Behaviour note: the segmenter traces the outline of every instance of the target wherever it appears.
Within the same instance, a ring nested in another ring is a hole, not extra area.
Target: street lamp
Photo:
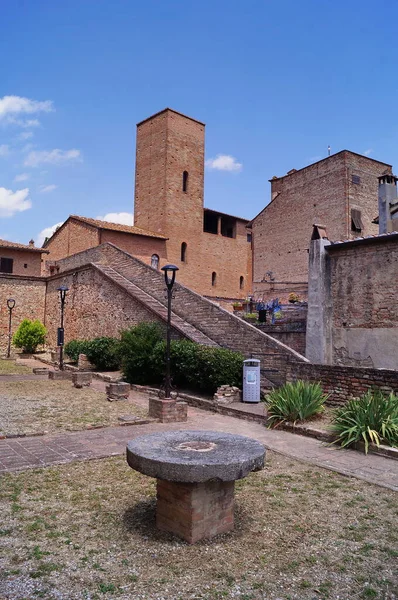
[[[171,386],[170,361],[170,352],[171,330],[171,311],[172,289],[175,283],[176,273],[179,269],[176,265],[168,264],[160,268],[164,273],[165,277],[165,281],[167,289],[168,308],[167,319],[167,331],[166,354],[166,366],[165,389],[165,398],[170,398]]]
[[[64,309],[66,296],[66,292],[70,290],[65,284],[56,289],[60,293],[61,309],[61,321],[60,326],[57,331],[57,344],[60,348],[60,353],[59,366],[60,370],[64,370],[63,357],[64,335]]]
[[[7,358],[10,358],[11,348],[11,342],[12,334],[11,336],[12,328],[12,311],[16,304],[15,299],[11,298],[10,297],[7,301],[7,306],[9,310],[9,336],[8,343]]]

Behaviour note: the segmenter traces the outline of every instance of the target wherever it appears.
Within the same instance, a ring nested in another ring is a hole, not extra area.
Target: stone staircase
[[[269,335],[230,313],[216,304],[177,282],[173,290],[174,297],[172,307],[172,326],[181,334],[191,340],[202,344],[222,347],[241,352],[248,358],[259,358],[261,363],[262,386],[269,387],[284,384],[288,365],[292,362],[308,362],[306,358]],[[109,280],[126,291],[147,308],[163,320],[167,320],[167,300],[165,292],[164,275],[126,252],[109,243],[102,245],[56,262],[62,272],[90,264]]]

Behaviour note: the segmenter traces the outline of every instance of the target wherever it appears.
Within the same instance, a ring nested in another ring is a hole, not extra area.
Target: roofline
[[[2,245],[0,242],[0,248],[3,248],[11,250],[21,251],[25,252],[27,251],[39,253],[44,253],[48,254],[49,252],[48,250],[44,250],[43,248],[24,246],[26,247],[20,247],[8,246]]]
[[[398,231],[385,234],[381,234],[374,236],[370,236],[362,238],[357,238],[353,240],[349,240],[333,242],[329,245],[325,246],[326,251],[329,252],[337,251],[340,249],[345,249],[348,247],[353,247],[363,245],[370,245],[378,243],[383,243],[387,241],[398,241]]]
[[[227,216],[244,222],[249,223],[249,220],[236,216],[225,213],[222,212],[217,210],[205,207],[203,210],[205,211],[209,211],[215,213],[225,216]]]
[[[279,177],[275,177],[268,180],[270,182],[294,175],[298,172],[300,172],[308,168],[330,159],[339,155],[343,153],[347,153],[367,159],[367,160],[375,162],[392,168],[391,164],[383,162],[355,152],[345,149],[340,151],[308,165],[296,170],[292,173],[288,173],[284,175]]]
[[[175,110],[168,107],[166,107],[160,111],[144,119],[136,124],[137,127],[150,120],[168,111],[172,112],[178,115],[191,120],[200,124],[200,125],[207,126],[202,122],[185,114]]]

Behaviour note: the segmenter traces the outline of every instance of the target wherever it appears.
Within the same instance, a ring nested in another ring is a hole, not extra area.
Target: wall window
[[[181,245],[181,262],[186,262],[186,257],[187,245],[184,241]]]
[[[13,273],[13,259],[7,258],[0,258],[0,272],[7,273]]]
[[[351,230],[356,233],[360,233],[361,232],[363,228],[363,224],[361,216],[361,211],[357,209],[351,209]]]
[[[159,269],[159,257],[157,254],[153,254],[151,258],[151,267],[157,270]]]
[[[240,289],[242,290],[244,287],[244,277],[242,276],[240,276]]]
[[[216,272],[212,272],[212,286],[215,286],[216,284],[217,275]]]
[[[182,191],[186,193],[188,190],[188,177],[189,175],[187,171],[184,171],[183,173],[182,190]]]
[[[27,268],[28,266],[29,265],[25,263],[24,266],[24,268]]]
[[[225,237],[234,238],[236,237],[236,221],[237,220],[232,217],[226,215],[221,217],[221,235]]]
[[[209,211],[205,211],[204,216],[203,231],[207,233],[217,234],[218,232],[218,219],[219,217],[217,213],[213,213]]]
[[[247,242],[251,243],[252,241],[252,233],[247,233]]]
[[[352,175],[352,183],[358,185],[361,183],[361,180],[359,175]]]

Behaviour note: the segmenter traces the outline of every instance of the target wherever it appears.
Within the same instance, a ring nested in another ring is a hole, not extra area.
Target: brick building
[[[266,297],[278,295],[283,298],[293,291],[305,297],[308,287],[308,247],[313,223],[321,223],[326,227],[330,239],[352,239],[356,237],[376,234],[379,230],[373,221],[378,212],[378,176],[392,173],[392,166],[348,151],[344,150],[302,169],[289,171],[285,176],[271,178],[271,201],[251,222],[253,237],[253,288],[256,295]]]
[[[179,267],[178,280],[200,293],[230,307],[233,300],[245,298],[251,290],[252,273],[251,264],[251,233],[246,230],[247,220],[204,208],[204,146],[205,124],[170,109],[164,110],[137,124],[134,218],[135,226],[116,225],[92,219],[72,215],[43,246],[50,251],[48,268],[55,269],[54,261],[58,260],[108,241],[157,268],[169,263],[174,263]]]
[[[4,274],[28,276],[40,276],[41,272],[42,255],[49,252],[44,249],[35,247],[32,239],[28,245],[21,244],[4,240],[0,240],[0,273]]]

